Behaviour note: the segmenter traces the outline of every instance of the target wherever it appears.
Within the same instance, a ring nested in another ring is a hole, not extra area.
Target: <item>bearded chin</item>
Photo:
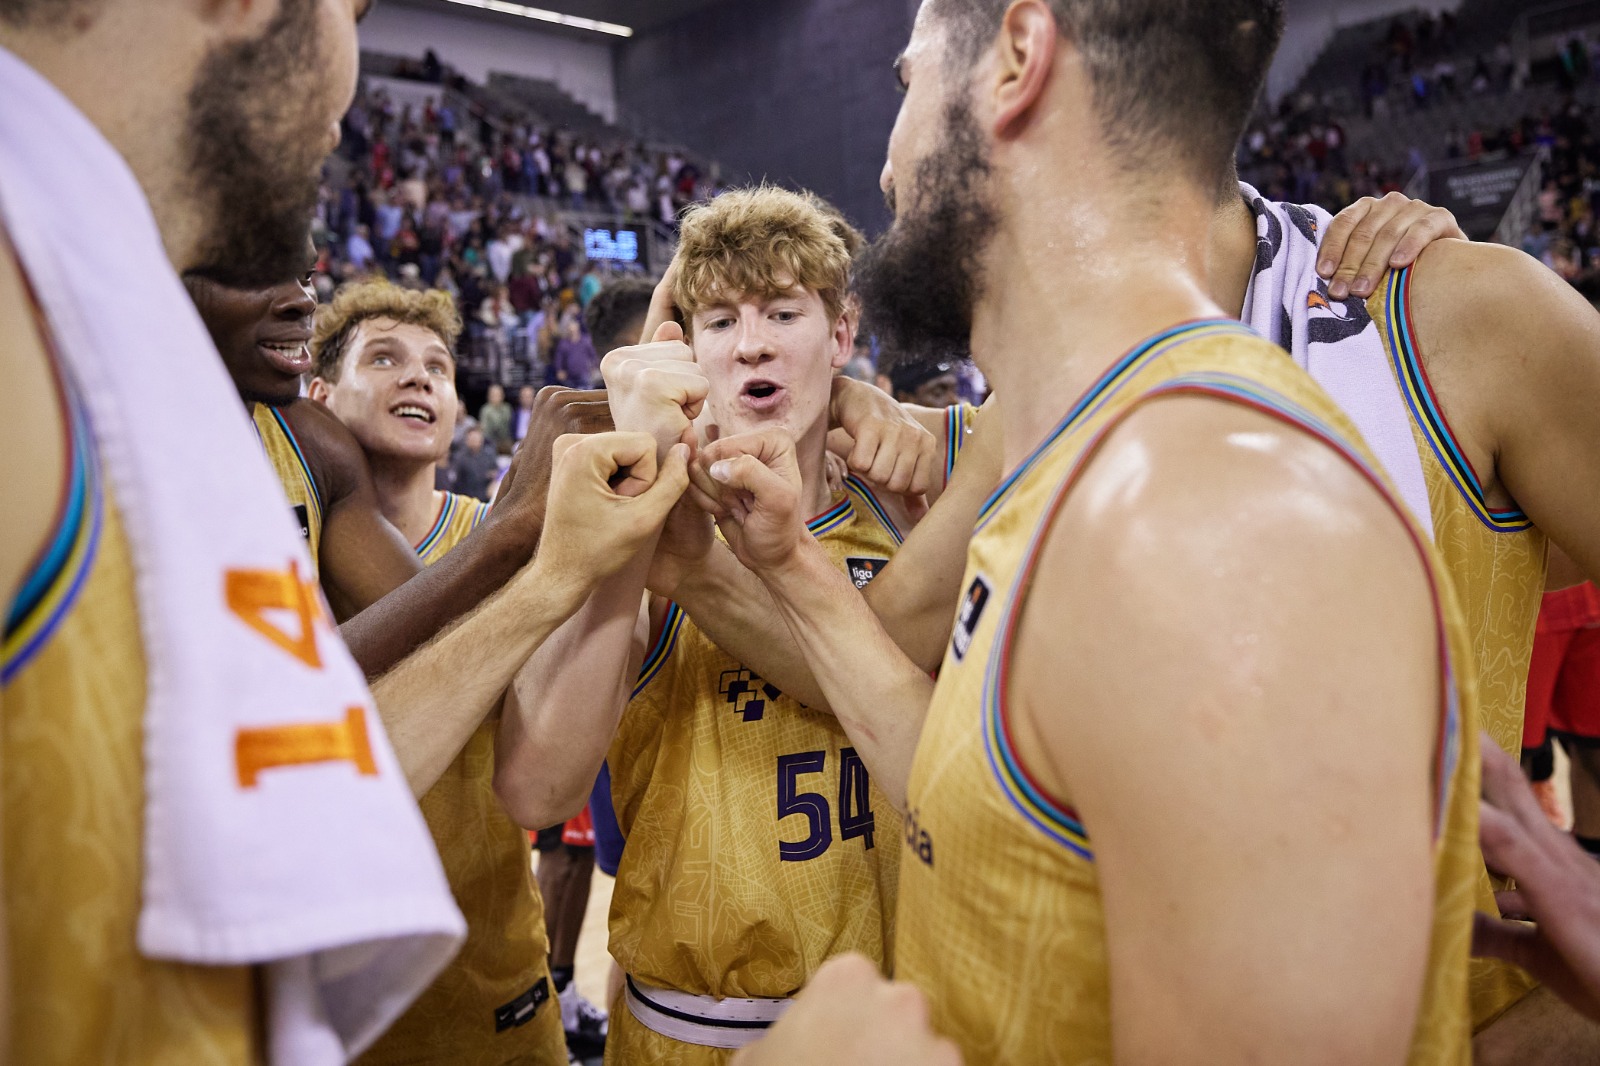
[[[218,47],[204,62],[188,98],[187,142],[190,179],[196,202],[206,205],[208,224],[194,270],[230,288],[262,288],[278,284],[304,271],[308,228],[317,203],[319,150],[324,132],[317,119],[311,94],[303,90],[320,55],[315,38],[311,4],[306,0],[285,0],[281,12],[259,39]]]
[[[995,230],[998,217],[987,190],[989,166],[980,133],[964,100],[947,106],[941,144],[917,165],[904,214],[864,253],[857,270],[857,285],[864,304],[864,328],[878,338],[881,348],[881,371],[909,365],[932,364],[969,358],[973,310],[983,291],[982,256]]]

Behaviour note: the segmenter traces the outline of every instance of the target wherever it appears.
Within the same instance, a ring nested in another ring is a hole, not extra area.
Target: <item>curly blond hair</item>
[[[415,291],[401,288],[381,278],[350,283],[338,291],[332,302],[319,308],[316,314],[312,341],[313,375],[333,384],[338,382],[344,357],[360,324],[371,319],[390,319],[397,323],[421,326],[434,332],[451,352],[462,329],[462,322],[453,299],[443,290]]]
[[[719,293],[742,296],[772,297],[797,284],[818,293],[832,321],[843,313],[850,280],[851,253],[841,231],[842,216],[818,197],[764,185],[730,191],[690,210],[681,223],[673,299],[688,322]]]

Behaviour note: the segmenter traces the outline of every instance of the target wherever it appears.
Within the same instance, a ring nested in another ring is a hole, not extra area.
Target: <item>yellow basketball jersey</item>
[[[456,901],[468,923],[468,936],[459,953],[425,992],[359,1061],[364,1066],[410,1063],[446,1063],[467,1066],[566,1066],[567,1054],[560,1013],[548,967],[548,948],[542,903],[531,873],[531,851],[527,836],[505,813],[493,791],[494,747],[500,718],[497,712],[479,726],[460,753],[420,801]],[[438,519],[416,550],[430,566],[465,538],[487,514],[488,505],[469,497],[437,492],[441,499]]]
[[[254,979],[249,967],[198,967],[148,959],[136,947],[143,858],[145,672],[132,560],[85,414],[63,385],[70,473],[56,529],[7,610],[0,675],[3,738],[4,894],[9,954],[13,1061],[38,1066],[93,1063],[230,1065],[259,1062]]]
[[[1410,268],[1391,272],[1368,303],[1406,402],[1428,493],[1435,546],[1454,587],[1466,621],[1476,668],[1481,723],[1498,745],[1514,757],[1520,754],[1526,684],[1546,570],[1546,538],[1520,510],[1491,510],[1485,502],[1479,480],[1452,433],[1444,411],[1431,390],[1418,350],[1409,310]],[[1525,995],[1536,983],[1518,968],[1494,959],[1473,959],[1471,987],[1475,1027],[1481,1028]],[[1498,916],[1493,894],[1496,888],[1485,870],[1478,882],[1479,909]]]
[[[964,402],[947,407],[945,422],[945,457],[944,480],[947,485],[953,473],[961,450],[964,444],[966,436],[971,432],[973,420],[979,408]]]
[[[655,987],[719,997],[791,997],[829,956],[855,950],[888,965],[898,859],[895,837],[899,822],[834,716],[800,705],[714,645],[676,605],[670,605],[662,631],[648,655],[608,757],[617,819],[627,841],[614,889],[610,920],[612,954],[627,973]],[[860,587],[889,560],[902,538],[867,487],[852,477],[835,504],[808,527]],[[608,1062],[724,1062],[730,1053],[671,1042],[639,1026],[622,1006],[613,1011]]]
[[[959,1044],[967,1062],[987,1065],[1113,1062],[1106,947],[1092,836],[1065,800],[1047,796],[1030,778],[1010,745],[1003,694],[1007,647],[1028,594],[1032,559],[1093,442],[1109,424],[1152,395],[1183,391],[1244,403],[1311,432],[1350,457],[1377,485],[1382,483],[1354,430],[1329,399],[1275,347],[1233,322],[1198,322],[1160,333],[1123,357],[1081,398],[1050,437],[1003,483],[985,507],[970,545],[964,597],[909,778],[896,954],[897,973],[927,993],[935,1026]],[[1410,1056],[1411,1063],[1467,1063],[1471,1054],[1466,989],[1473,873],[1480,866],[1475,835],[1478,794],[1472,682],[1464,630],[1444,580],[1435,576],[1443,629],[1450,640],[1434,773],[1438,787],[1434,917],[1428,973]],[[1414,531],[1419,551],[1439,573],[1424,536]]]
[[[436,490],[437,516],[430,530],[414,547],[425,566],[436,562],[480,524],[488,513],[490,504],[468,496]]]
[[[265,404],[254,404],[252,418],[269,461],[289,501],[297,522],[308,543],[313,566],[318,566],[323,513],[322,503],[319,491],[298,441],[286,418],[280,410]]]

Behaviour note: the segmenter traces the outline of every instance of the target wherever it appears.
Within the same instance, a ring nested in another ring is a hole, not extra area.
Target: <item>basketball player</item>
[[[487,1061],[565,1064],[567,1057],[547,966],[542,907],[528,876],[526,838],[495,801],[491,781],[496,720],[491,716],[481,723],[419,803],[442,858],[452,891],[468,922],[468,938],[460,952],[429,989],[363,1058],[362,1063]],[[309,394],[348,428],[371,469],[377,504],[426,566],[439,561],[485,519],[490,507],[479,500],[433,488],[434,466],[448,453],[459,408],[452,351],[462,323],[446,293],[408,291],[384,281],[363,281],[344,287],[317,316]]]
[[[935,1025],[976,1062],[1128,1061],[1461,1062],[1470,1052],[1465,970],[1475,850],[1476,759],[1470,657],[1458,610],[1429,546],[1334,403],[1278,350],[1220,313],[1200,283],[1211,204],[1281,28],[1280,5],[1237,0],[1145,11],[1133,0],[1065,4],[939,0],[923,5],[899,69],[907,90],[883,178],[897,205],[895,225],[863,267],[862,293],[903,349],[939,354],[969,347],[1005,402],[1004,459],[1014,471],[988,506],[970,546],[962,613],[936,686],[894,646],[801,530],[793,446],[769,430],[717,441],[701,457],[724,488],[722,529],[735,553],[763,576],[873,777],[906,811],[895,973],[928,993]]]
[[[300,377],[311,369],[310,345],[317,298],[304,277],[263,289],[234,289],[193,272],[184,277],[185,285],[245,404],[316,562],[319,581],[338,619],[348,619],[397,588],[421,570],[417,555],[385,518],[360,444],[342,423],[321,406],[300,399]]]
[[[292,839],[272,841],[274,862],[213,871],[218,881],[245,877],[262,909],[287,895],[301,922],[317,921],[326,968],[309,976],[340,1014],[321,1035],[359,1050],[412,996],[454,946],[456,916],[442,879],[378,886],[358,921],[325,922],[324,899],[295,899],[309,884],[364,886],[362,832],[426,878],[439,875],[375,718],[369,731],[358,707],[369,700],[341,646],[290,570],[242,588],[294,593],[315,652],[255,614],[253,630],[222,616],[230,608],[204,601],[241,655],[197,660],[184,649],[146,645],[144,634],[193,629],[202,602],[181,592],[222,599],[215,559],[184,560],[198,580],[167,581],[148,571],[135,582],[134,553],[162,558],[147,534],[160,523],[185,523],[206,533],[189,539],[227,559],[234,546],[252,543],[248,561],[306,556],[287,523],[255,525],[280,505],[259,445],[235,414],[213,418],[234,401],[177,274],[195,269],[237,287],[266,285],[293,273],[301,254],[321,160],[356,82],[356,21],[370,5],[361,0],[283,0],[264,4],[0,3],[0,343],[12,374],[0,405],[0,450],[30,460],[6,465],[7,532],[0,538],[0,584],[7,610],[0,718],[4,722],[4,898],[10,997],[3,1013],[26,1021],[10,1033],[13,1061],[244,1063],[290,1052],[265,1046],[297,1012],[285,1002],[268,1015],[254,964],[271,950],[174,948],[161,929],[141,925],[142,873],[162,857],[147,849],[146,826],[180,816],[214,839],[221,835],[213,810],[251,847],[258,812],[264,825],[304,824],[308,794],[322,797],[316,827],[350,830],[314,869],[299,859]],[[653,477],[654,449],[622,435],[562,442],[541,557],[478,614],[500,638],[473,641],[462,670],[473,670],[500,642],[536,643],[586,589],[564,588],[575,574],[602,572],[583,557],[589,547],[625,554],[683,482],[671,465],[637,498],[622,498],[604,484],[621,464],[643,482]],[[172,714],[204,706],[213,719],[228,713],[216,694],[310,693],[311,669],[320,661],[325,703],[296,704],[311,731],[283,735],[299,739],[299,759],[242,723],[215,751],[215,803],[155,811],[146,802],[150,782],[167,789],[199,787],[199,776],[172,778],[212,745],[184,754],[161,745],[167,774],[147,774],[147,656],[175,655],[215,685]],[[204,420],[209,434],[156,464],[137,417],[189,427]],[[379,983],[369,964],[411,944],[416,976]],[[162,914],[202,931],[215,912],[181,905]],[[180,479],[189,511],[151,514]],[[134,391],[130,381],[183,382],[167,393]],[[291,952],[309,970],[324,966],[319,948]],[[388,923],[400,895],[417,922]],[[85,381],[72,368],[131,367]],[[217,508],[247,488],[244,516]],[[221,449],[246,465],[220,469],[208,456]],[[35,174],[67,179],[42,190]],[[254,785],[264,759],[271,787]]]
[[[620,826],[627,839],[613,895],[610,950],[628,976],[625,1006],[613,1004],[606,1056],[618,1063],[714,1063],[761,1031],[829,955],[852,949],[886,965],[895,875],[894,855],[883,848],[894,817],[833,716],[808,710],[719,649],[673,603],[653,598],[640,607],[649,555],[640,555],[519,677],[506,716],[496,785],[510,812],[525,825],[544,825],[581,804],[603,756],[607,759]],[[794,440],[803,464],[803,508],[839,575],[854,588],[867,584],[897,548],[907,518],[853,477],[835,494],[823,472],[833,376],[852,353],[852,324],[844,305],[850,275],[847,249],[814,198],[770,187],[727,192],[685,217],[672,284],[693,351],[675,322],[660,326],[654,343],[613,351],[603,363],[613,414],[621,427],[647,428],[663,449],[695,435],[694,417],[725,434],[766,426]],[[704,514],[686,506],[675,512],[676,536],[712,536]]]

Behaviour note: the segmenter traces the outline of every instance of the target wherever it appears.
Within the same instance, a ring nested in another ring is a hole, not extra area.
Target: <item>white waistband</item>
[[[626,1003],[633,1017],[651,1030],[669,1038],[696,1045],[720,1048],[740,1048],[760,1038],[766,1030],[790,1006],[791,999],[745,998],[718,998],[659,988],[637,980],[630,975],[626,979]]]

